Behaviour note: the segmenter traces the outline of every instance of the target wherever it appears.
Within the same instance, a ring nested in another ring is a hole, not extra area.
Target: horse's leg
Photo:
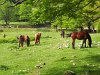
[[[84,42],[85,44],[85,49],[86,47],[86,38]]]
[[[37,42],[37,38],[35,36],[35,45]]]
[[[40,38],[39,40],[39,45],[40,43]]]
[[[23,47],[23,43],[25,42],[21,42],[21,47]]]
[[[19,48],[21,45],[21,40],[19,40]]]
[[[40,45],[40,37],[38,40],[38,41]]]
[[[30,39],[27,39],[27,46],[31,45],[30,44]]]
[[[75,49],[75,39],[73,39],[72,42],[72,48]]]
[[[20,41],[19,43],[19,48],[20,46]]]
[[[37,44],[37,42],[35,40],[35,44]]]
[[[62,34],[60,34],[61,36],[62,38]]]
[[[62,34],[63,39],[64,38],[64,34]]]
[[[82,43],[82,46],[81,46],[83,49],[83,44],[86,48],[86,39],[84,39]]]
[[[84,42],[86,40],[83,40],[81,48],[83,48]]]
[[[35,44],[38,44],[38,39],[36,39],[35,42]]]

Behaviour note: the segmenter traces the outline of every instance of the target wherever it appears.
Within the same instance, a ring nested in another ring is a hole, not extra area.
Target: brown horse
[[[79,32],[74,32],[70,34],[70,35],[72,39],[72,48],[75,49],[75,41],[76,39],[81,40],[83,40],[81,48],[82,46],[83,48],[83,45],[84,43],[86,48],[86,41],[88,38],[88,44],[90,48],[92,43],[91,37],[88,32],[82,31]]]
[[[23,35],[20,35],[19,39],[18,37],[19,41],[19,48],[20,46],[23,47],[24,42],[26,42],[28,47],[30,44],[30,40],[29,36],[25,35],[27,36]]]
[[[36,34],[35,35],[35,44],[40,44],[41,33],[40,32]]]

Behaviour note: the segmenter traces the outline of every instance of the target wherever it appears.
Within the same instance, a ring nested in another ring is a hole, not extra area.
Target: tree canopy
[[[100,1],[98,0],[1,0],[0,6],[4,7],[5,3],[10,2],[10,3],[11,4],[6,7],[10,8],[13,10],[18,9],[15,11],[19,13],[16,13],[15,17],[19,18],[18,19],[18,20],[27,21],[33,24],[37,24],[42,23],[49,22],[54,26],[67,27],[65,28],[70,27],[79,27],[86,26],[90,27],[91,26],[95,26],[92,24],[96,24],[94,23],[99,22],[100,18]],[[14,9],[11,8],[16,8]],[[5,10],[4,12],[6,12]]]

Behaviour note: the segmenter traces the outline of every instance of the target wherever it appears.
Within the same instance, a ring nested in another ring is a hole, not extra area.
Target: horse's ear
[[[70,34],[67,34],[67,37],[71,37],[72,33],[68,33]]]

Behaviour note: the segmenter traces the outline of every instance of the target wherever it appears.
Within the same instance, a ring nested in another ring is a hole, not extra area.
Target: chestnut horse
[[[75,49],[75,41],[76,39],[81,40],[83,40],[81,48],[82,46],[83,48],[83,45],[84,43],[86,48],[86,41],[88,38],[88,44],[90,48],[92,43],[91,37],[89,33],[84,31],[79,31],[81,32],[74,32],[70,34],[70,35],[72,39],[72,48]]]
[[[40,32],[36,34],[35,35],[35,44],[40,44],[41,33]]]
[[[28,47],[30,44],[30,40],[29,36],[25,35],[27,36],[23,35],[20,35],[19,39],[18,37],[19,41],[19,48],[20,46],[23,47],[24,42],[26,42]]]

